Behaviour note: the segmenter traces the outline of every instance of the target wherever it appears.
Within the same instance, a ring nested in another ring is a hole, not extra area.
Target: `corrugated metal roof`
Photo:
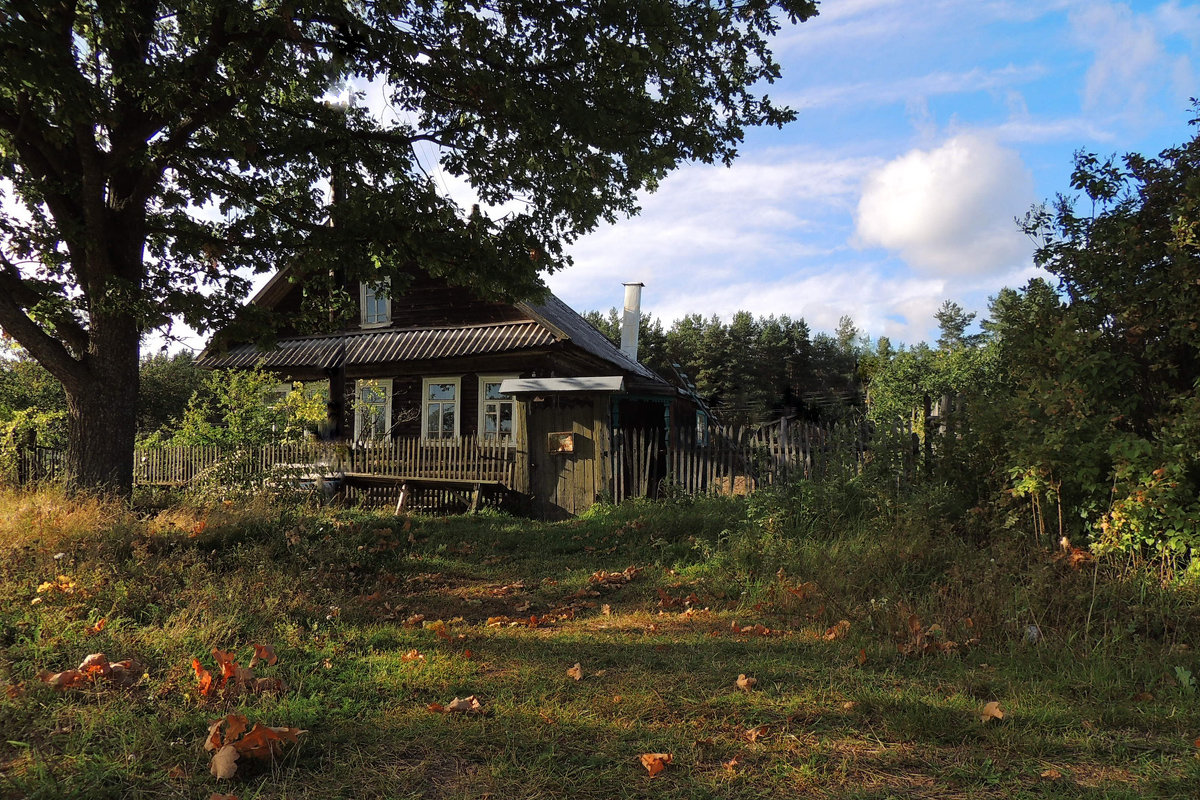
[[[198,361],[206,368],[253,368],[259,366],[270,368],[305,367],[328,368],[338,364],[363,365],[402,361],[416,361],[505,352],[549,345],[558,340],[553,334],[534,320],[452,328],[369,331],[327,336],[281,339],[274,349],[263,351],[252,345],[235,346],[223,354],[204,354]]]
[[[624,371],[631,373],[651,383],[674,390],[670,384],[647,367],[632,359],[580,315],[554,295],[548,293],[543,303],[518,303],[517,307],[561,331],[578,347],[613,364]]]

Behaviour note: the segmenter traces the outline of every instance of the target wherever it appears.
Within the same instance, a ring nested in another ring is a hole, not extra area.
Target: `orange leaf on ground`
[[[443,705],[435,702],[427,705],[428,710],[434,713],[445,713],[446,709]]]
[[[648,770],[650,777],[654,777],[665,769],[667,765],[673,761],[673,755],[669,753],[645,753],[640,756],[640,760],[643,766]]]
[[[253,728],[240,739],[233,743],[239,754],[252,758],[267,759],[276,754],[278,750],[278,742],[282,737],[269,727],[257,722]]]
[[[252,669],[258,661],[264,661],[269,665],[276,665],[278,658],[274,651],[273,646],[265,645],[253,644],[254,654],[249,665]]]
[[[748,692],[757,684],[757,679],[752,677],[748,677],[744,674],[739,674],[736,683],[737,687],[742,690]]]
[[[214,689],[213,682],[213,676],[208,670],[203,668],[201,664],[197,658],[193,658],[192,665],[197,678],[199,682],[199,691],[202,696],[207,696],[211,695]]]
[[[824,635],[824,639],[831,641],[845,637],[850,629],[850,622],[844,619],[827,629]]]
[[[1061,772],[1053,768],[1049,768],[1040,773],[1041,778],[1053,781],[1060,780],[1063,776]]]
[[[859,667],[864,666],[867,660],[867,656],[864,648],[860,648],[856,661]]]
[[[581,665],[578,661],[573,667],[567,669],[567,675],[577,681],[581,681],[583,678],[583,671]]]
[[[984,706],[980,713],[981,722],[986,723],[993,719],[1002,720],[1005,716],[1004,712],[1001,708],[999,702],[995,701],[991,701]]]
[[[235,653],[231,651],[221,651],[214,647],[211,652],[212,656],[217,662],[221,670],[221,687],[224,688],[230,678],[235,677],[238,666],[235,657]]]
[[[68,670],[61,672],[52,674],[48,672],[41,673],[39,677],[43,682],[56,689],[62,690],[75,687],[83,684],[88,681],[88,677],[83,673],[77,670]]]
[[[85,629],[85,633],[89,635],[97,634],[103,631],[107,624],[107,618],[101,618],[93,625],[89,626]]]

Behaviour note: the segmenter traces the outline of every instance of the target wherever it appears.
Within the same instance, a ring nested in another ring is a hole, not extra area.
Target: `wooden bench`
[[[463,492],[463,499],[468,502],[468,513],[473,513],[477,511],[482,497],[486,494],[493,494],[507,491],[502,481],[470,479],[380,475],[371,473],[358,473],[348,472],[343,474],[346,483],[359,486],[400,486],[400,493],[395,512],[398,516],[403,510],[413,489],[424,488],[445,489]]]

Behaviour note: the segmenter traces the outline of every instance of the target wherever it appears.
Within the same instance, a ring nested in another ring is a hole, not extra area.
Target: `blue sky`
[[[1200,40],[1200,3],[1087,0],[825,0],[818,18],[783,30],[774,44],[784,77],[767,91],[800,113],[787,128],[750,131],[734,167],[685,165],[642,201],[643,214],[589,234],[572,247],[575,266],[547,278],[552,290],[577,310],[604,309],[620,304],[622,281],[644,281],[643,309],[668,322],[689,312],[727,317],[737,310],[804,317],[815,331],[832,331],[841,315],[850,315],[865,334],[911,343],[937,337],[932,315],[945,298],[979,312],[1002,286],[1020,287],[1033,275],[1032,244],[1014,224],[1033,204],[1068,191],[1074,151],[1155,153],[1189,138],[1190,97],[1200,95],[1195,51]]]

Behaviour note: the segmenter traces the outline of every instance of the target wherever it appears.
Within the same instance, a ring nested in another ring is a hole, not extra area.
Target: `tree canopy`
[[[71,444],[67,465],[77,484],[128,490],[132,474],[133,406],[137,392],[139,338],[177,318],[202,331],[231,322],[254,274],[287,264],[302,274],[336,279],[312,300],[327,307],[345,280],[391,281],[392,292],[402,291],[412,266],[489,293],[521,297],[540,290],[539,274],[565,265],[564,245],[600,222],[636,210],[636,197],[683,161],[729,162],[747,125],[782,125],[794,116],[757,91],[779,74],[767,42],[785,17],[797,22],[817,13],[812,0],[762,2],[453,0],[305,0],[283,3],[236,0],[73,0],[57,3],[12,0],[0,13],[0,325],[62,382],[67,393]],[[380,85],[391,113],[329,102],[330,90],[351,79]],[[450,196],[437,170],[466,181],[484,206],[506,212],[467,211]],[[333,183],[338,209],[331,221],[326,183]],[[438,167],[417,152],[436,147]]]

